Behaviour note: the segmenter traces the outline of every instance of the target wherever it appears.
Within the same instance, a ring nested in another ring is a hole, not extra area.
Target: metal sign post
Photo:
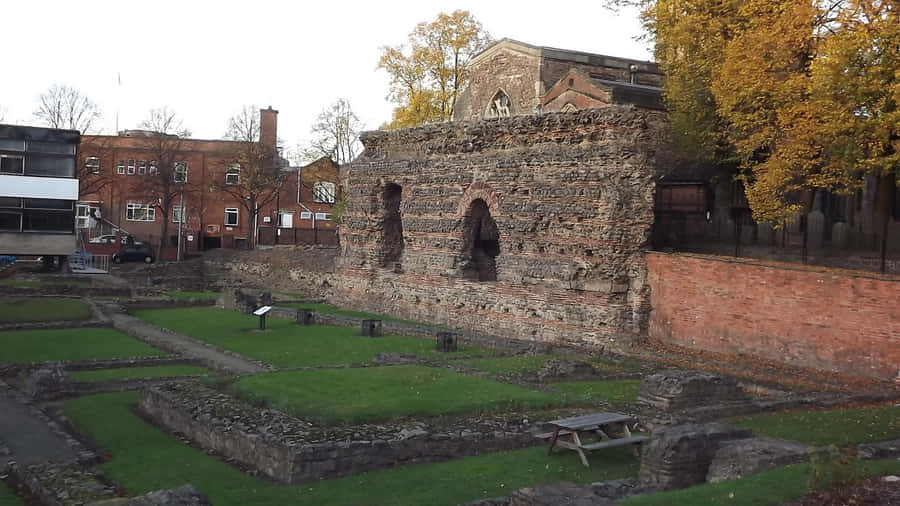
[[[259,330],[266,330],[266,315],[272,308],[272,306],[263,306],[253,312],[253,314],[259,317]]]

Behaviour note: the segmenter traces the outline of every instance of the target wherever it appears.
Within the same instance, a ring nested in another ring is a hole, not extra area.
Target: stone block
[[[744,401],[748,398],[733,378],[713,373],[705,372],[673,369],[659,372],[648,376],[642,380],[638,394],[638,402],[666,412],[672,412],[722,402]]]
[[[459,335],[452,332],[438,332],[436,336],[436,349],[440,352],[456,352],[458,349],[458,343]]]
[[[382,320],[366,319],[361,321],[361,335],[367,337],[380,337],[382,334]]]
[[[795,441],[772,438],[752,438],[725,442],[721,444],[710,464],[707,476],[707,482],[717,482],[737,479],[771,469],[783,466],[804,462],[809,459],[808,447],[802,443]]]
[[[849,247],[851,243],[851,230],[848,224],[844,222],[837,222],[832,226],[831,243],[832,247],[842,249]]]
[[[822,248],[824,241],[825,218],[823,212],[816,210],[807,214],[807,246],[811,249],[818,249]]]
[[[652,490],[674,490],[704,483],[711,463],[722,443],[734,440],[751,438],[751,430],[718,423],[709,424],[688,424],[674,426],[655,432],[644,448],[639,475],[639,481],[642,486]]]
[[[589,379],[595,376],[597,372],[593,366],[586,362],[573,359],[549,359],[537,372],[537,377],[541,382],[557,380],[570,380]]]
[[[211,504],[202,492],[192,485],[187,484],[180,487],[166,490],[153,491],[144,495],[127,499],[120,499],[93,503],[88,506],[209,506]]]
[[[306,326],[315,324],[315,312],[310,310],[302,309],[297,309],[296,316],[295,320],[297,324]]]

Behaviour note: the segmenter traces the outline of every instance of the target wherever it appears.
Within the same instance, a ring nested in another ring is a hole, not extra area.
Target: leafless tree
[[[77,168],[79,184],[79,199],[87,196],[96,194],[114,182],[114,166],[112,141],[107,137],[83,137],[79,149],[81,160]],[[108,166],[103,165],[104,160]]]
[[[0,106],[0,122],[4,121],[5,120],[6,108],[2,106]]]
[[[49,127],[78,130],[83,133],[93,133],[97,122],[101,119],[102,115],[100,107],[77,89],[66,85],[54,84],[39,96],[40,103],[38,109],[34,111],[33,115]]]
[[[267,146],[260,142],[260,115],[258,107],[250,105],[243,107],[241,111],[229,119],[226,137],[233,141],[233,147],[229,155],[230,161],[226,176],[215,181],[215,186],[239,202],[246,212],[250,234],[250,247],[255,248],[257,240],[256,222],[259,209],[275,199],[283,183],[283,174],[279,165],[279,157],[275,146]]]
[[[358,138],[364,126],[352,109],[347,99],[339,99],[321,111],[311,129],[314,138],[303,151],[303,156],[308,164],[322,157],[328,157],[340,165],[351,162],[362,150],[362,146]]]
[[[190,131],[183,127],[182,121],[175,112],[166,107],[151,109],[148,117],[140,123],[140,128],[145,131],[139,141],[140,146],[153,158],[148,176],[139,180],[136,190],[148,198],[153,199],[163,215],[161,237],[158,249],[158,258],[162,258],[163,248],[168,238],[168,226],[173,207],[178,203],[182,190],[186,193],[195,193],[196,184],[190,184],[189,171],[183,150],[185,139],[190,136]]]

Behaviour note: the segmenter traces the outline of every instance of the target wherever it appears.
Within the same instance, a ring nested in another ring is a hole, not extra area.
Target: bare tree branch
[[[51,128],[57,128],[78,130],[83,133],[94,133],[95,123],[101,119],[102,115],[100,107],[86,96],[76,89],[65,85],[55,84],[39,96],[39,108],[33,112],[34,117],[38,119]]]
[[[351,162],[362,150],[359,136],[364,126],[352,109],[348,100],[344,99],[339,99],[321,111],[310,130],[314,137],[306,147],[302,149],[302,155],[306,162],[310,163],[320,158],[325,157],[329,158],[341,165]]]

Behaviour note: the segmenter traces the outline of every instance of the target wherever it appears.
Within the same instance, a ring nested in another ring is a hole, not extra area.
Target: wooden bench
[[[637,422],[634,418],[628,415],[617,413],[596,413],[552,421],[547,423],[556,428],[551,432],[536,434],[535,437],[544,440],[549,439],[550,443],[547,451],[549,455],[555,446],[575,450],[584,466],[589,466],[585,452],[601,449],[642,443],[647,440],[647,436],[632,434],[628,424]],[[582,443],[580,433],[592,433],[600,437],[600,441],[589,443]],[[622,436],[609,436],[620,432]]]

